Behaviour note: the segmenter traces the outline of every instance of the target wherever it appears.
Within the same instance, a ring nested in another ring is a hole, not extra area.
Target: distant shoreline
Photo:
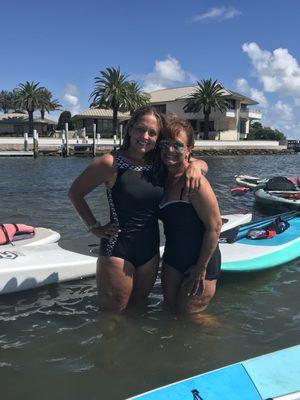
[[[237,155],[237,156],[244,155],[281,155],[296,154],[296,152],[292,149],[244,149],[241,148],[237,149],[225,149],[219,150],[211,149],[194,149],[193,154],[196,156],[221,156],[228,155],[232,156]]]

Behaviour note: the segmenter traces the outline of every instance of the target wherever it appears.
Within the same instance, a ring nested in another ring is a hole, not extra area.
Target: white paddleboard
[[[223,224],[221,230],[221,232],[227,231],[237,226],[250,222],[252,218],[252,214],[250,213],[246,213],[248,214],[230,214],[222,215]]]
[[[29,238],[24,237],[24,239],[18,240],[13,242],[12,244],[0,245],[0,251],[4,251],[11,248],[18,247],[32,247],[53,243],[59,241],[60,237],[61,237],[59,233],[50,229],[42,227],[37,227],[34,236]]]
[[[74,280],[90,276],[94,276],[96,271],[96,256],[82,254],[78,252],[66,250],[60,247],[58,243],[54,243],[35,247],[11,247],[5,250],[0,249],[0,294],[10,293],[34,288],[49,284]]]
[[[1,246],[0,251],[0,294],[10,293],[34,288],[49,284],[74,280],[95,275],[96,271],[97,252],[91,254],[88,244],[92,241],[89,238],[59,243],[53,243],[42,245],[13,246],[11,245]],[[252,218],[252,214],[233,214],[222,216],[228,221],[223,224],[223,230],[230,229],[235,226],[248,222]],[[42,240],[42,231],[40,231],[41,235]]]

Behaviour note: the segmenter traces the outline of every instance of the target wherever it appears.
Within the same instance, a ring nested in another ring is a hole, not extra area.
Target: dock
[[[298,150],[294,148],[288,148],[286,144],[283,144],[277,141],[247,141],[243,140],[235,141],[205,140],[195,140],[194,154],[199,155],[231,155],[264,154],[285,154],[294,153]],[[120,146],[119,140],[109,139],[97,139],[95,142],[95,153],[93,139],[87,138],[78,140],[74,139],[69,139],[67,145],[62,139],[50,137],[40,137],[38,141],[38,149],[35,155],[50,156],[60,156],[64,157],[71,156],[85,156],[92,157],[94,154],[97,155],[112,151]],[[0,157],[34,157],[32,137],[28,139],[27,145],[25,148],[23,138],[11,137],[0,137]]]
[[[0,151],[0,157],[33,157],[33,151]]]

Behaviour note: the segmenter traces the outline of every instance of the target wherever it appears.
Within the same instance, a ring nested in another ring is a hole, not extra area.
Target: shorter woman
[[[160,205],[160,218],[163,222],[166,239],[162,271],[162,283],[165,301],[172,310],[180,310],[189,313],[197,313],[204,310],[215,293],[217,280],[220,275],[221,258],[218,246],[218,240],[222,224],[218,203],[214,193],[207,179],[203,177],[198,191],[189,196],[184,195],[182,189],[182,183],[189,161],[194,143],[194,135],[192,127],[187,122],[173,116],[168,121],[159,141],[161,159],[166,168],[163,178],[165,190],[163,200]]]

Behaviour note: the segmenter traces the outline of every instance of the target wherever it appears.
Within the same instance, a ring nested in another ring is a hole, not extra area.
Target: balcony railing
[[[243,117],[247,118],[260,119],[262,118],[262,114],[261,110],[257,109],[241,109],[240,112],[240,116]]]

